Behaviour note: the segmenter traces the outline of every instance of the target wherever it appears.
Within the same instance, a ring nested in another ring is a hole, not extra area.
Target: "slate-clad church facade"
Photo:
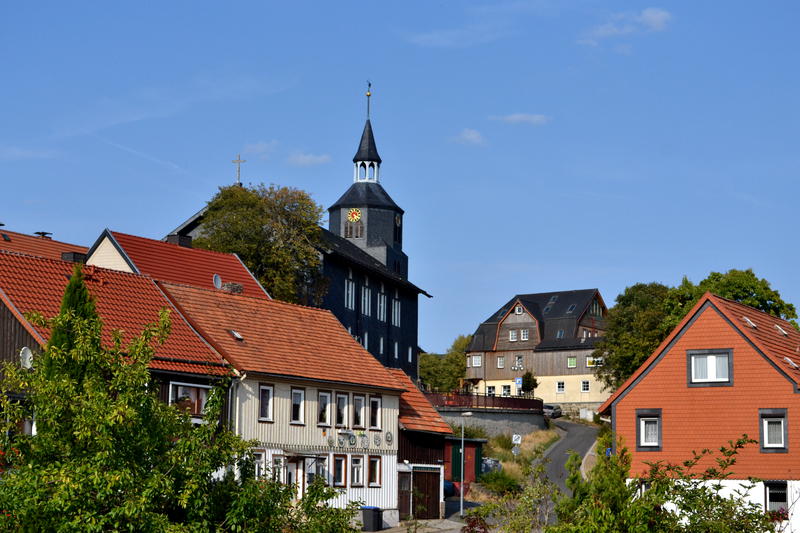
[[[354,161],[353,183],[329,209],[329,227],[322,230],[321,252],[323,273],[330,285],[321,306],[331,311],[351,334],[385,367],[402,369],[412,380],[417,378],[418,353],[418,295],[431,296],[408,280],[408,258],[402,248],[404,211],[393,201],[380,182],[381,159],[377,151],[371,124],[367,119]],[[195,237],[202,232],[203,209],[172,232],[169,236]]]

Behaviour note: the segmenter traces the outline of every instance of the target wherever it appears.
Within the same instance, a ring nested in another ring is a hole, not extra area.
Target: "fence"
[[[455,407],[471,409],[505,409],[535,411],[542,412],[543,406],[543,401],[537,398],[515,397],[496,396],[462,393],[432,393],[426,392],[424,396],[436,407]]]

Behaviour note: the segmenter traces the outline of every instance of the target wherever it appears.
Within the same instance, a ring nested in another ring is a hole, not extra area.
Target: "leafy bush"
[[[502,495],[518,493],[521,489],[519,481],[503,470],[484,473],[479,479],[479,482],[487,489],[494,493],[502,496]]]
[[[469,438],[488,439],[489,437],[488,432],[483,428],[478,426],[474,426],[464,425],[464,434],[465,438]],[[455,436],[460,438],[461,434],[461,425],[457,423],[450,423],[451,430]]]
[[[512,441],[512,436],[508,434],[503,434],[493,437],[490,441],[490,443],[493,448],[496,448],[510,451],[514,445]]]

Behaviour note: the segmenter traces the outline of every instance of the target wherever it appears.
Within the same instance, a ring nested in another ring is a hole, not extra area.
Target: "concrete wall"
[[[452,424],[456,427],[460,427],[463,418],[465,426],[476,426],[484,428],[490,436],[505,434],[527,434],[542,429],[546,429],[547,425],[543,415],[534,414],[506,409],[469,409],[473,413],[471,417],[462,417],[461,415],[466,409],[457,408],[439,407],[438,411],[445,421]]]

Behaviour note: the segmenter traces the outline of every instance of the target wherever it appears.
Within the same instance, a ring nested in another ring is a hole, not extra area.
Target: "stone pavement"
[[[464,523],[450,519],[444,519],[440,520],[420,520],[415,533],[456,533],[461,531]],[[414,532],[413,523],[409,522],[405,525],[401,525],[390,529],[382,530],[382,533],[401,533]]]

